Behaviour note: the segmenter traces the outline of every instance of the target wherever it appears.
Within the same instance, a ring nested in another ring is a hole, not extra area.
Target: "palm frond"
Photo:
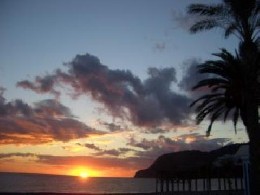
[[[197,22],[193,25],[192,26],[190,29],[191,34],[192,33],[196,33],[200,31],[209,30],[216,27],[220,26],[220,25],[217,20],[213,19],[205,19],[203,20],[202,20],[198,22]]]
[[[202,100],[216,97],[220,96],[224,96],[223,95],[222,93],[217,93],[213,94],[208,94],[201,97],[194,101],[190,104],[190,107],[192,107],[198,102]]]
[[[227,108],[224,114],[224,118],[223,119],[225,123],[226,121],[226,120],[230,112],[233,108]]]
[[[194,16],[201,16],[200,20],[195,23],[190,29],[191,32],[194,33],[204,30],[209,30],[216,27],[221,27],[224,31],[224,36],[227,38],[232,34],[239,38],[239,40],[243,42],[243,41],[256,35],[257,27],[255,26],[256,20],[258,20],[260,13],[259,11],[260,9],[259,1],[251,0],[224,0],[223,3],[215,4],[192,4],[187,7],[187,13]]]
[[[220,85],[216,86],[215,86],[211,88],[211,92],[214,93],[215,93],[221,90],[222,91],[227,89],[227,86],[225,85],[218,84]]]
[[[205,15],[208,16],[214,16],[218,15],[222,12],[223,8],[223,5],[221,4],[213,5],[197,4],[190,4],[192,5],[188,6],[188,10],[187,10],[189,14],[197,14],[205,16]]]
[[[217,70],[221,71],[224,70],[223,61],[221,60],[212,61],[214,60],[209,60],[207,61],[202,64],[198,66],[198,72],[201,73],[210,73],[214,74],[214,71]]]
[[[228,26],[227,27],[225,30],[224,34],[225,38],[228,38],[231,34],[235,34],[236,33],[234,32],[238,30],[237,25],[238,24],[233,23]]]
[[[192,88],[193,90],[196,89],[203,87],[209,87],[209,88],[213,86],[217,86],[221,84],[227,84],[228,82],[228,81],[222,78],[208,78],[210,79],[206,79],[199,81],[197,85],[196,85]]]
[[[202,107],[197,107],[197,110],[196,110],[198,114],[197,115],[196,120],[197,124],[199,124],[203,121],[206,116],[211,114],[213,113],[220,108],[225,108],[223,99],[217,99],[211,104],[209,104],[203,107],[201,106]]]
[[[222,98],[220,97],[214,97],[216,98],[205,99],[205,100],[201,102],[201,104],[197,106],[196,110],[198,113],[202,113],[207,111],[210,110],[211,112],[212,108],[214,111],[215,107],[219,106],[223,104]]]
[[[233,116],[233,120],[235,131],[236,134],[237,132],[237,128],[236,128],[239,117],[239,109],[237,108],[236,107],[235,112]]]
[[[210,118],[210,123],[207,130],[206,135],[209,136],[212,128],[213,123],[216,121],[223,112],[223,109],[225,108],[221,107],[213,113],[211,119]]]

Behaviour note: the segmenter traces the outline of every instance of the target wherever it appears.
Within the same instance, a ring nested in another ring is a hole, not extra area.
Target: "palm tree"
[[[197,67],[199,73],[204,74],[208,74],[211,76],[200,81],[199,81],[197,85],[193,87],[193,90],[200,88],[208,89],[207,90],[208,93],[199,98],[193,102],[192,101],[191,107],[197,105],[196,110],[197,113],[196,120],[199,125],[206,117],[210,117],[210,123],[207,131],[207,135],[209,135],[211,131],[213,123],[222,115],[225,122],[229,115],[233,115],[233,119],[235,130],[236,132],[236,126],[240,115],[245,127],[247,120],[246,121],[245,109],[243,103],[243,97],[244,85],[243,74],[241,70],[241,63],[238,55],[234,56],[226,50],[222,48],[221,53],[213,54],[215,56],[219,57],[219,60],[210,60],[205,62]]]
[[[222,3],[210,5],[200,4],[191,4],[188,8],[188,14],[200,18],[189,30],[193,33],[205,30],[209,30],[217,27],[223,29],[225,37],[229,37],[231,35],[235,35],[240,40],[239,49],[239,65],[237,65],[243,79],[243,89],[241,90],[238,98],[242,107],[239,109],[240,115],[246,128],[250,142],[250,158],[252,170],[252,194],[260,194],[260,188],[259,190],[260,183],[260,130],[258,110],[259,102],[259,72],[260,63],[259,58],[259,40],[260,16],[260,0],[223,0]],[[223,110],[208,110],[206,111],[212,113],[213,122],[221,115],[219,114],[227,111]],[[225,93],[230,93],[229,88],[224,88]],[[211,122],[210,129],[212,124]]]
[[[259,0],[223,0],[223,3],[209,5],[201,4],[191,4],[188,8],[188,14],[195,15],[196,17],[201,16],[201,19],[193,25],[190,29],[191,33],[196,33],[200,31],[213,29],[214,28],[221,28],[224,30],[224,34],[226,38],[232,34],[238,37],[240,41],[245,42],[250,42],[257,39],[258,34],[260,25],[259,22],[259,14],[260,4]]]

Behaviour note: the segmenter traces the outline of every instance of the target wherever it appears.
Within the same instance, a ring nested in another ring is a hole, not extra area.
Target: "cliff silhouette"
[[[182,151],[164,154],[156,159],[149,168],[142,170],[137,171],[134,177],[137,178],[145,178],[156,177],[163,172],[168,174],[169,176],[179,174],[188,174],[192,175],[194,173],[199,171],[201,175],[209,167],[212,169],[214,163],[220,158],[224,156],[234,155],[242,144],[232,144],[212,151],[206,152],[196,150],[186,151]],[[233,165],[232,164],[232,168],[237,168],[237,166]],[[220,169],[221,165],[219,168]]]

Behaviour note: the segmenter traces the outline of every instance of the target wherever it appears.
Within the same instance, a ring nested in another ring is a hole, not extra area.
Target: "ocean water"
[[[103,194],[110,193],[108,194],[119,193],[149,193],[156,192],[156,179],[150,178],[86,178],[84,179],[79,177],[67,176],[51,175],[35,174],[13,173],[0,173],[0,192],[42,192],[65,193],[84,193]],[[231,189],[235,189],[235,178],[225,182],[226,186]],[[218,179],[211,179],[212,190],[218,190]],[[203,180],[199,179],[197,182],[199,191],[203,191]],[[184,190],[187,191],[188,183],[184,186],[180,182],[179,187],[180,192],[185,188]],[[240,180],[236,180],[238,189],[243,189],[243,185]],[[191,189],[195,191],[195,181],[196,180],[192,181]],[[222,179],[221,185],[221,189],[223,190],[224,182]],[[178,187],[175,182],[174,187],[175,191]],[[160,187],[158,183],[158,190]],[[166,187],[164,183],[164,189]]]
[[[155,179],[133,178],[87,178],[83,179],[79,177],[51,175],[35,174],[11,173],[0,173],[0,193],[3,192],[43,192],[66,193],[102,193],[100,194],[109,193],[146,193],[155,192],[156,181]]]

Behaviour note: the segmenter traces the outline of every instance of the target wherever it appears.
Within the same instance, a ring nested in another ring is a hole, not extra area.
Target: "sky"
[[[199,93],[190,90],[202,76],[196,73],[196,66],[206,60],[215,58],[211,53],[218,53],[222,47],[234,53],[238,43],[234,36],[224,40],[223,32],[218,29],[193,35],[187,30],[196,19],[186,15],[186,8],[191,3],[218,3],[218,0],[162,0],[44,0],[0,0],[0,171],[8,172],[21,172],[72,175],[86,174],[97,177],[132,177],[137,170],[147,168],[156,158],[165,153],[187,150],[196,150],[209,151],[231,143],[244,143],[249,140],[242,124],[238,124],[238,129],[236,134],[232,122],[217,122],[213,127],[212,134],[206,138],[208,120],[199,125],[195,124],[195,111],[188,106]]]

